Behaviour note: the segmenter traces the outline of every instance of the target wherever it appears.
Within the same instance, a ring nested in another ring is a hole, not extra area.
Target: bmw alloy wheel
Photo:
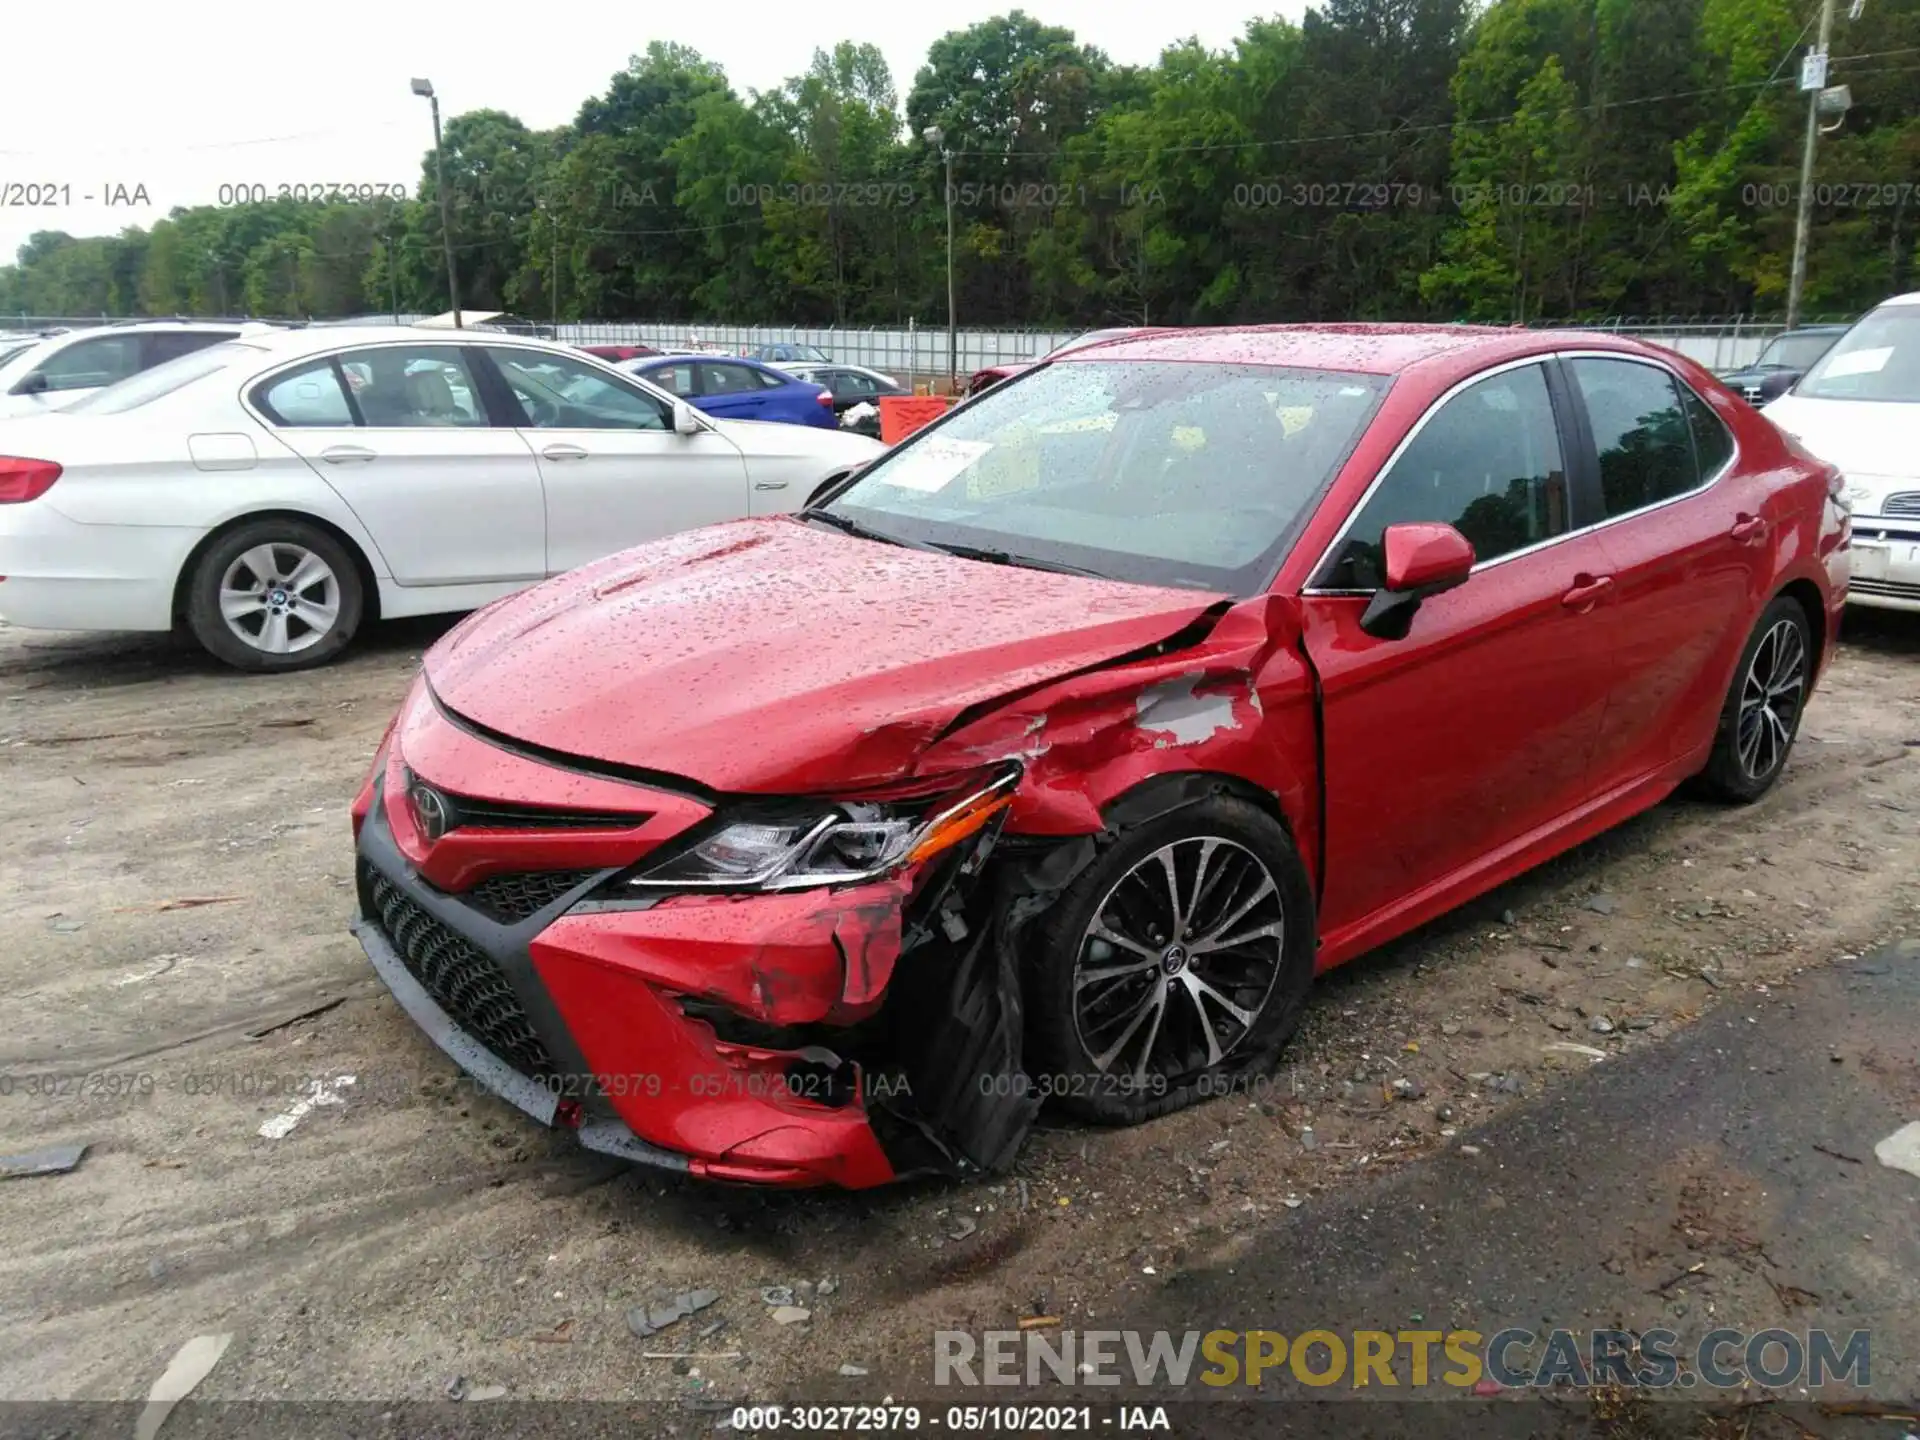
[[[1785,618],[1775,621],[1756,648],[1742,684],[1737,723],[1737,753],[1742,770],[1754,781],[1765,779],[1782,764],[1791,742],[1806,688],[1807,649],[1800,626]]]
[[[332,631],[339,617],[341,594],[338,576],[324,558],[299,544],[267,541],[244,551],[227,566],[219,588],[219,609],[228,629],[248,647],[273,655],[297,654],[320,642]]]
[[[1272,992],[1285,955],[1285,915],[1280,890],[1267,866],[1251,850],[1224,838],[1198,835],[1163,846],[1135,865],[1103,896],[1080,942],[1073,977],[1073,1022],[1082,1050],[1095,1071],[1143,1081],[1154,1075],[1173,1079],[1218,1065],[1232,1056],[1253,1029]]]

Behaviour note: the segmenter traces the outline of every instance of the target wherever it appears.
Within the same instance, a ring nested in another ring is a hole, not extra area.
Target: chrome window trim
[[[1461,381],[1436,398],[1386,460],[1333,538],[1320,554],[1308,574],[1316,576],[1322,573],[1347,539],[1350,530],[1406,450],[1438,411],[1463,391],[1484,380],[1525,366],[1578,359],[1605,359],[1640,364],[1662,372],[1701,403],[1726,432],[1733,446],[1725,463],[1695,488],[1616,516],[1610,516],[1485,561],[1477,561],[1469,576],[1548,548],[1701,495],[1721,481],[1736,465],[1741,457],[1739,436],[1679,372],[1659,358],[1610,350],[1563,350],[1525,357],[1484,370]],[[1300,590],[1302,596],[1368,596],[1374,591],[1307,586]],[[1575,383],[1570,372],[1566,378],[1569,386]],[[1563,452],[1563,466],[1570,460]]]
[[[330,427],[322,426],[281,426],[269,419],[252,404],[252,393],[261,385],[318,361],[334,361],[353,353],[372,349],[444,347],[517,350],[551,359],[576,360],[628,384],[667,407],[669,432],[675,397],[638,375],[620,370],[616,364],[561,346],[545,347],[525,344],[524,337],[471,331],[462,336],[433,334],[423,339],[417,332],[394,338],[378,338],[307,353],[254,373],[239,384],[237,400],[245,414],[268,430],[340,428],[367,430],[416,432],[425,429],[495,430],[516,428],[509,426],[421,427],[369,426]],[[471,375],[473,360],[464,359],[477,390],[479,380]]]

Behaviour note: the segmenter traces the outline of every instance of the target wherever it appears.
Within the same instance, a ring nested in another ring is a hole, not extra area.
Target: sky
[[[839,7],[808,0],[733,0],[706,6],[583,0],[552,7],[501,3],[454,7],[403,0],[341,8],[202,0],[182,7],[109,0],[15,6],[6,23],[11,60],[0,83],[0,264],[40,229],[91,237],[154,224],[176,206],[221,203],[223,187],[402,185],[411,194],[432,136],[428,103],[408,91],[414,75],[433,81],[445,116],[482,108],[504,109],[536,129],[564,124],[651,40],[680,41],[720,63],[737,92],[771,88],[805,69],[813,51],[849,37],[881,47],[903,99],[937,36],[1017,7],[983,0]],[[1065,26],[1121,63],[1150,64],[1167,45],[1190,36],[1223,49],[1255,14],[1301,15],[1305,0],[1184,0],[1178,6],[1109,0],[1025,0],[1019,6],[1045,23]]]

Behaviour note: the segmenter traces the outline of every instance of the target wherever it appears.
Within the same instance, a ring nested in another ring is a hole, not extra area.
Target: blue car
[[[644,378],[706,412],[720,418],[777,422],[835,428],[838,424],[830,391],[761,362],[728,356],[694,355],[645,356],[620,367]]]

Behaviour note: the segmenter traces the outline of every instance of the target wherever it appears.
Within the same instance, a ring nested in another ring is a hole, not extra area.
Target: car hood
[[[1906,476],[1920,474],[1920,458],[1914,454],[1914,436],[1920,432],[1920,403],[1811,399],[1789,392],[1767,405],[1762,413],[1816,456],[1835,465],[1849,475]]]
[[[750,458],[821,460],[829,466],[863,464],[883,453],[887,447],[874,440],[824,427],[765,421],[730,420],[704,416],[705,421],[742,450]]]
[[[851,537],[789,518],[733,522],[669,537],[582,568],[472,615],[430,651],[424,668],[443,707],[506,739],[604,764],[681,777],[722,792],[803,793],[882,783],[909,774],[918,755],[960,711],[1159,642],[1196,619],[1222,597],[971,561]]]

